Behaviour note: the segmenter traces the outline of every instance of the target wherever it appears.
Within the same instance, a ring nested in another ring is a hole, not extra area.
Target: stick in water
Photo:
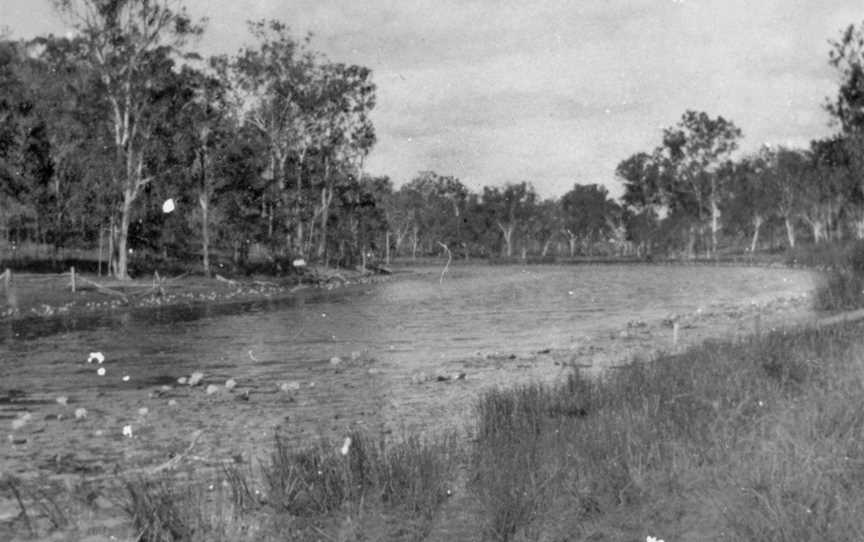
[[[444,276],[448,269],[452,259],[452,255],[450,250],[448,246],[444,243],[438,242],[438,244],[444,248],[447,253],[448,257],[447,263],[445,265],[443,269],[440,277],[439,284],[443,284],[443,280]]]

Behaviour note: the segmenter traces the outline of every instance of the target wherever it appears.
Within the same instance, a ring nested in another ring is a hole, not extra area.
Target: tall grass
[[[354,539],[345,533],[345,525],[351,525],[352,529],[387,530],[381,518],[385,517],[401,531],[406,524],[413,527],[410,538],[420,539],[427,532],[436,513],[445,499],[459,459],[455,437],[445,435],[431,443],[414,436],[392,444],[356,431],[350,436],[350,445],[322,441],[318,446],[296,449],[277,436],[269,458],[257,469],[236,465],[225,467],[218,478],[209,482],[183,483],[171,478],[135,478],[126,481],[126,511],[140,540],[148,542],[258,540]]]
[[[588,379],[574,373],[565,384],[552,387],[530,386],[486,393],[478,405],[477,436],[472,456],[475,495],[482,503],[485,536],[495,540],[558,538],[570,533],[594,529],[611,537],[620,535],[622,515],[635,526],[625,539],[655,534],[676,540],[686,525],[700,524],[701,540],[723,539],[772,541],[864,540],[864,392],[860,326],[848,325],[829,329],[784,331],[734,342],[713,342],[676,356],[662,357],[650,363],[635,362],[600,379]]]

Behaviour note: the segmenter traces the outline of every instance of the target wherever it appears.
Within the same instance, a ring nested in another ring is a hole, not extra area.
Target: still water
[[[0,378],[5,388],[37,383],[44,390],[62,391],[68,382],[64,375],[68,362],[85,360],[89,351],[104,351],[115,370],[137,372],[138,381],[172,380],[196,370],[222,372],[243,378],[292,378],[332,358],[369,357],[406,370],[434,370],[435,364],[484,352],[525,353],[547,348],[566,348],[579,338],[623,326],[632,320],[654,321],[666,316],[719,305],[759,303],[781,296],[802,294],[812,289],[815,278],[812,272],[786,269],[638,266],[517,266],[497,267],[480,265],[451,268],[441,281],[439,269],[420,269],[391,281],[344,291],[323,292],[317,291],[299,292],[295,300],[135,311],[103,317],[6,324],[0,344]]]
[[[10,445],[0,448],[0,469],[15,473],[112,472],[115,465],[154,465],[187,446],[193,430],[204,434],[196,448],[203,462],[267,454],[275,430],[295,444],[310,443],[321,436],[338,437],[357,425],[383,434],[443,430],[470,422],[473,403],[484,388],[560,378],[568,362],[604,364],[589,342],[602,337],[602,352],[620,356],[666,339],[668,332],[656,323],[673,313],[721,313],[730,307],[807,294],[817,278],[812,272],[783,269],[638,266],[456,266],[441,279],[440,268],[426,268],[395,276],[388,282],[329,291],[311,289],[278,301],[135,310],[103,316],[3,323],[0,332],[0,428],[27,412],[30,422],[9,434]],[[177,379],[196,371],[204,373],[204,386],[176,386]],[[616,334],[631,321],[647,322],[636,339]],[[103,352],[105,375],[99,376],[87,354]],[[439,382],[436,375],[467,374],[464,379]],[[71,413],[81,407],[88,411],[86,418],[77,421]],[[223,387],[228,377],[238,382],[233,392]],[[123,437],[125,427],[132,427],[135,438]]]

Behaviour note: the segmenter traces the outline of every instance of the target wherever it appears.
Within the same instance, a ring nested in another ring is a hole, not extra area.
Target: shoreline
[[[528,354],[485,352],[435,365],[427,375],[409,374],[365,356],[343,360],[339,365],[323,363],[307,381],[241,383],[234,391],[223,388],[224,376],[206,375],[199,386],[182,385],[174,382],[108,386],[78,394],[70,393],[61,405],[53,395],[37,392],[18,401],[10,395],[0,407],[0,420],[13,424],[8,407],[32,413],[28,424],[3,435],[3,473],[22,479],[70,486],[83,479],[92,485],[111,484],[124,476],[152,472],[176,457],[170,475],[189,480],[221,468],[227,464],[256,465],[271,451],[274,433],[298,449],[321,442],[322,438],[338,443],[349,430],[360,429],[396,442],[413,435],[428,438],[454,430],[470,439],[477,398],[491,388],[506,389],[533,383],[555,383],[576,368],[598,373],[635,359],[648,361],[714,340],[742,338],[756,332],[817,322],[808,294],[775,298],[764,303],[718,304],[654,321],[635,321],[580,340],[570,348],[544,349]],[[72,415],[78,407],[88,408],[88,417],[78,420]],[[126,439],[119,430],[127,424],[133,427],[135,436]],[[122,513],[118,507],[109,507],[102,511],[113,519]],[[74,362],[91,378],[92,368],[79,360]],[[679,323],[678,345],[672,345],[673,325]],[[0,502],[0,510],[16,508],[14,502]]]

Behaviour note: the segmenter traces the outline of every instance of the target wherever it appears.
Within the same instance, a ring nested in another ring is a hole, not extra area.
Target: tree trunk
[[[209,248],[209,201],[205,194],[199,194],[199,203],[202,213],[201,225],[202,233],[203,270],[206,277],[210,277],[211,275],[210,269]]]
[[[761,226],[763,222],[763,218],[760,216],[755,216],[753,224],[754,228],[754,232],[751,240],[750,251],[751,253],[755,252],[758,241]]]
[[[790,217],[786,216],[784,220],[789,246],[791,248],[795,247],[796,238],[793,225]]]
[[[131,207],[134,195],[132,189],[128,187],[124,191],[124,196],[121,217],[120,229],[118,235],[117,247],[118,251],[117,267],[115,277],[121,280],[129,280],[128,269],[128,235],[131,216]]]
[[[499,222],[498,225],[501,230],[503,234],[504,239],[506,248],[506,254],[507,258],[512,257],[512,235],[515,228],[511,223],[506,226]]]
[[[712,197],[711,206],[711,251],[712,255],[716,255],[717,247],[717,236],[719,229],[719,224],[720,210],[717,201]]]
[[[691,260],[695,258],[696,233],[696,226],[690,226],[688,233],[687,258]]]
[[[317,252],[319,258],[323,259],[326,253],[327,241],[327,227],[329,219],[329,206],[332,200],[333,194],[333,189],[326,185],[322,187],[321,196],[320,230],[318,251]]]

